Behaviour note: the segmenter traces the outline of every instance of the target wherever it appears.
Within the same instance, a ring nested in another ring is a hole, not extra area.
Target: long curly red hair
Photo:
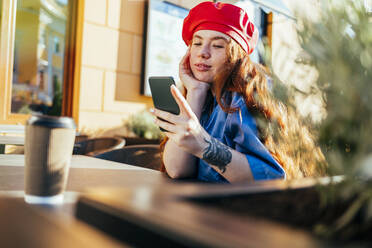
[[[262,65],[252,62],[243,49],[235,42],[231,40],[227,47],[227,53],[228,57],[224,71],[217,75],[212,86],[218,103],[225,112],[233,112],[237,110],[230,107],[225,98],[227,96],[226,92],[237,92],[242,95],[249,110],[255,118],[259,132],[260,139],[275,159],[281,164],[285,171],[288,179],[305,177],[310,176],[320,176],[325,175],[326,167],[325,159],[319,147],[315,144],[313,135],[294,109],[286,105],[273,95],[271,89],[273,85],[269,86],[268,79],[270,76],[268,72]]]

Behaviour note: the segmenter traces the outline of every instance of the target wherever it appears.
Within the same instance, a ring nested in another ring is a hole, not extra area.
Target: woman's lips
[[[200,63],[196,64],[195,65],[195,66],[197,70],[202,72],[207,71],[211,68],[211,66],[206,64]]]

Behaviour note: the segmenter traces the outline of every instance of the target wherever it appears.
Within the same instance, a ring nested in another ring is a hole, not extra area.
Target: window
[[[52,101],[56,96],[60,100],[63,100],[59,96],[63,81],[64,42],[66,35],[66,27],[69,16],[68,1],[46,0],[18,0],[17,3],[15,37],[13,75],[11,105],[11,113],[29,114],[32,113],[51,114],[51,110],[54,110],[53,114],[61,115],[62,102]]]
[[[157,0],[150,0],[148,6],[147,29],[145,61],[143,87],[143,93],[148,96],[151,96],[148,80],[149,76],[159,76],[168,75],[173,76],[177,81],[178,75],[178,64],[186,52],[187,48],[182,40],[181,36],[183,19],[187,16],[189,10],[165,1]]]
[[[71,116],[78,120],[78,100],[79,92],[78,88],[79,78],[81,49],[81,33],[84,15],[84,1],[64,0],[0,0],[1,5],[0,50],[0,123],[24,123],[31,113]]]

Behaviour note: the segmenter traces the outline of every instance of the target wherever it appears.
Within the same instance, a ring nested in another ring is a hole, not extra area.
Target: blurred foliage
[[[59,81],[57,77],[55,77],[53,81],[54,96],[53,99],[52,105],[49,110],[48,109],[47,115],[56,116],[60,116],[62,111],[62,102],[63,98],[61,82]]]
[[[363,0],[331,0],[329,1],[320,1],[320,16],[314,21],[299,16],[297,20],[299,38],[299,42],[304,52],[299,55],[298,62],[311,66],[317,70],[318,76],[316,83],[309,92],[304,92],[294,87],[286,89],[274,74],[274,94],[288,105],[293,106],[294,94],[300,93],[309,96],[320,92],[326,106],[327,114],[322,122],[312,127],[317,130],[318,143],[321,147],[329,166],[329,175],[344,175],[344,180],[340,183],[332,183],[327,187],[322,187],[321,194],[324,209],[338,202],[351,202],[338,219],[331,223],[320,223],[314,227],[315,232],[326,237],[335,237],[339,239],[351,239],[357,237],[361,232],[372,229],[372,16],[365,8]]]
[[[163,138],[164,134],[160,131],[159,127],[155,124],[155,118],[149,111],[145,110],[142,111],[137,113],[130,116],[124,124],[127,129],[132,132],[139,137],[150,139],[159,139]]]
[[[321,18],[317,24],[304,19],[300,34],[302,47],[308,56],[303,57],[303,62],[313,66],[318,70],[319,76],[316,84],[322,91],[327,110],[327,116],[320,126],[320,143],[322,144],[333,173],[355,176],[365,157],[372,155],[372,53],[372,22],[365,8],[362,0],[353,1],[343,0],[323,1]]]
[[[23,114],[32,114],[32,110],[30,109],[28,104],[26,104],[22,106],[18,112],[18,113]]]

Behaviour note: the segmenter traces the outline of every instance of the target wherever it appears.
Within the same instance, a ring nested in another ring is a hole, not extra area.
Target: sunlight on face
[[[230,37],[220,32],[209,30],[199,30],[194,34],[191,46],[190,55],[190,66],[192,71],[195,78],[201,81],[211,83],[213,82],[215,76],[222,70],[224,65],[227,58],[226,50],[227,46],[230,41]]]

